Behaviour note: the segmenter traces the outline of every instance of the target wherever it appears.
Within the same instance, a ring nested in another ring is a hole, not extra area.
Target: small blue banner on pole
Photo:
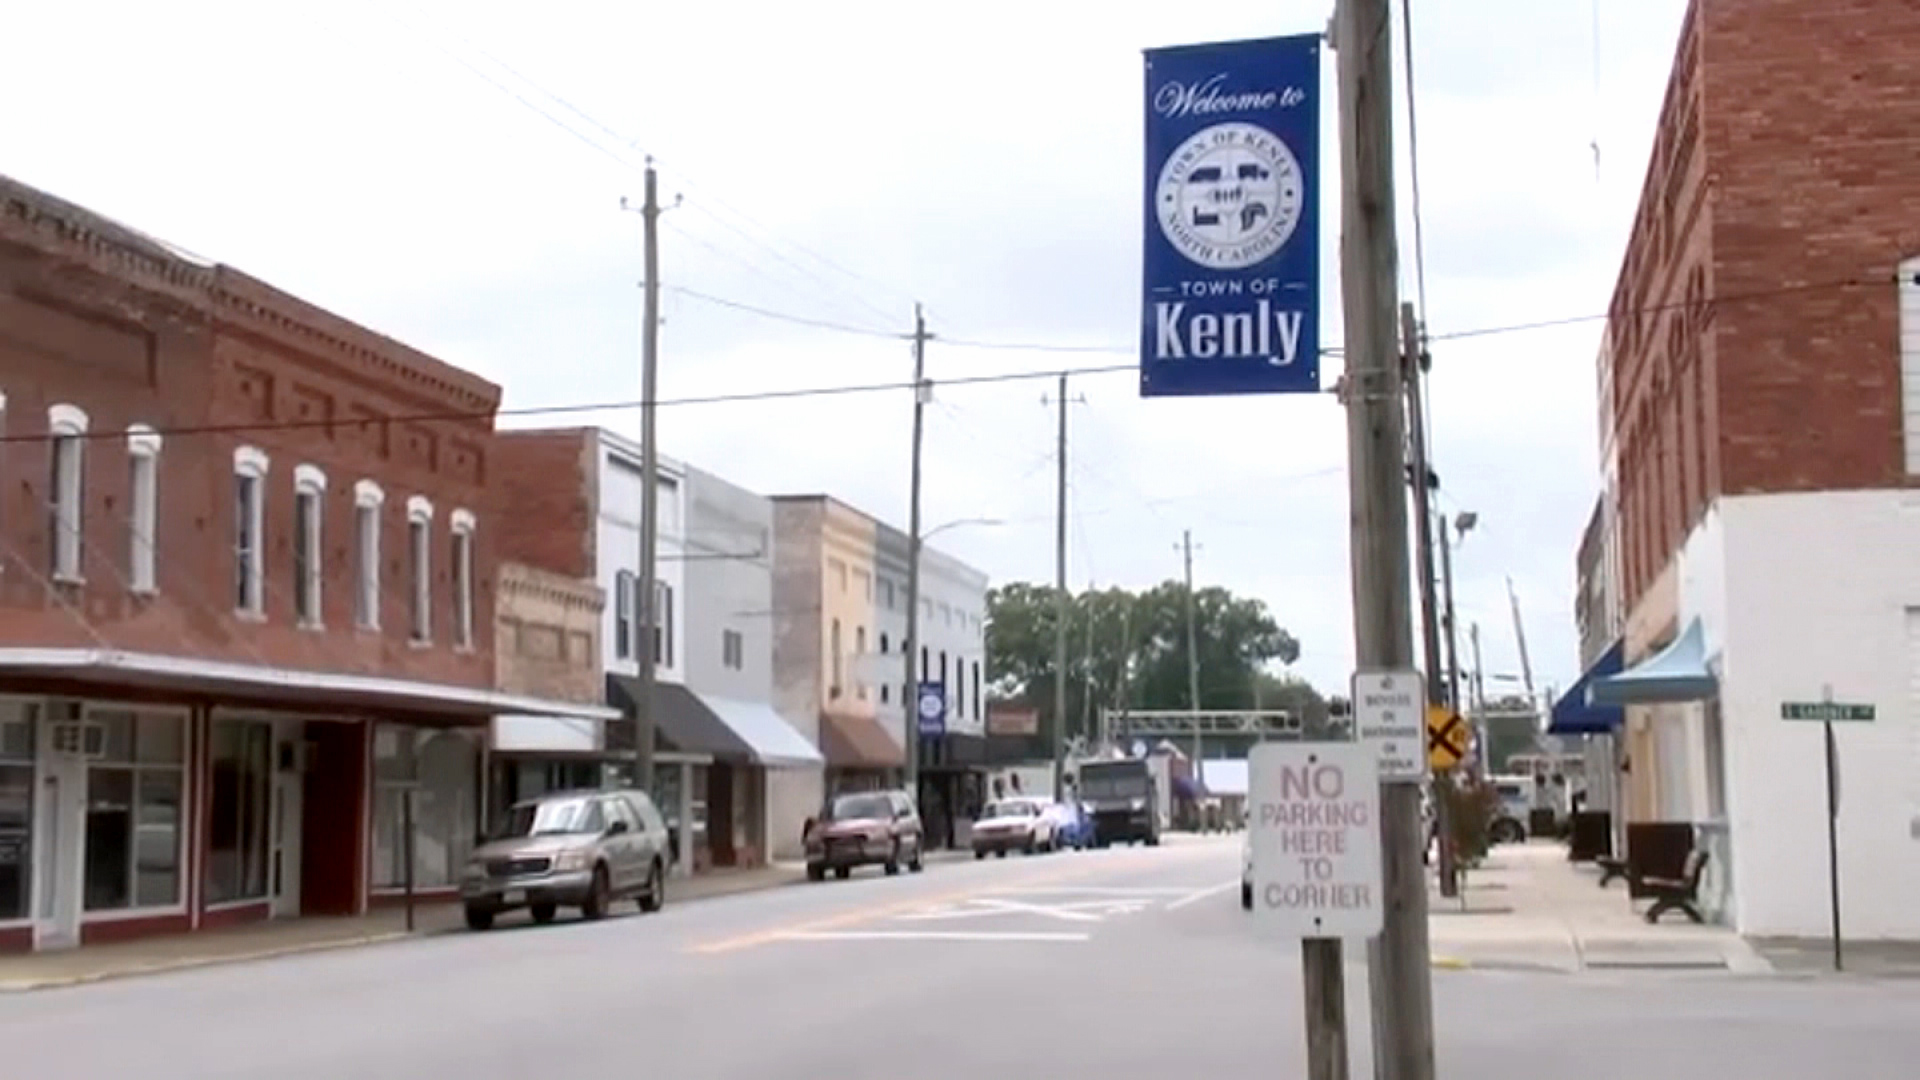
[[[1141,396],[1195,396],[1316,392],[1320,389],[1318,356],[1319,240],[1318,194],[1321,34],[1147,50],[1144,275],[1141,350]]]
[[[938,738],[945,734],[946,726],[947,708],[945,687],[943,683],[922,681],[919,685],[916,697],[916,711],[918,719],[918,730],[921,737]]]

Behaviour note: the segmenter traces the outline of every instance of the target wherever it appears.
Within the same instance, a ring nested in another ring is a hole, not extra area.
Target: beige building
[[[874,591],[876,523],[871,517],[826,495],[775,497],[774,642],[774,696],[776,705],[789,722],[818,746],[826,760],[824,774],[799,770],[772,779],[778,819],[813,813],[827,792],[897,783],[904,760],[902,733],[881,722],[871,657],[877,650]],[[776,853],[798,851],[799,835],[773,838]]]
[[[600,636],[605,602],[602,589],[591,580],[577,579],[517,562],[500,563],[496,593],[496,686],[504,692],[537,694],[594,707],[603,699],[604,683]],[[544,791],[599,786],[599,760],[606,751],[606,724],[585,717],[556,723],[550,718],[495,716],[491,732],[491,805],[497,809]]]

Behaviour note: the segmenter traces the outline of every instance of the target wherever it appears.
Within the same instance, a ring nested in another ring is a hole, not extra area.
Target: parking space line
[[[1189,893],[1165,906],[1168,911],[1177,910],[1227,891],[1239,885],[1240,881],[1236,878]]]
[[[1165,859],[1168,854],[1207,853],[1203,848],[1172,851],[1151,848],[1155,855],[1077,860],[1055,871],[1043,870],[1034,876],[1002,885],[978,886],[907,898],[895,902],[866,906],[828,915],[688,946],[687,951],[704,954],[718,954],[765,945],[802,933],[828,932],[985,896],[1001,896],[1050,887],[1056,888],[1067,883],[1108,874]]]
[[[814,932],[798,932],[781,936],[781,940],[816,941],[907,941],[911,940],[948,941],[1059,942],[1086,942],[1092,936],[1086,933],[1064,932],[1013,931],[1003,932],[981,931],[976,932],[956,931],[818,931]]]

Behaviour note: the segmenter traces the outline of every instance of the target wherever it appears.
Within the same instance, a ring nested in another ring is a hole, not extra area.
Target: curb
[[[368,946],[424,936],[420,933],[397,931],[336,940],[268,948],[245,953],[207,957],[189,957],[137,966],[71,975],[0,983],[0,993],[20,993],[89,984],[208,967],[243,963],[348,948]]]
[[[211,956],[195,956],[107,970],[23,980],[0,980],[0,995],[57,989],[210,967],[261,961],[322,952],[443,936],[462,931],[458,926],[435,929],[386,931],[341,939],[268,947],[248,952]],[[703,901],[770,891],[805,883],[803,877],[757,886],[724,890],[681,899],[681,903],[699,903]]]
[[[1463,958],[1450,956],[1435,955],[1430,957],[1430,964],[1434,969],[1459,971],[1471,970],[1473,966],[1470,961]]]

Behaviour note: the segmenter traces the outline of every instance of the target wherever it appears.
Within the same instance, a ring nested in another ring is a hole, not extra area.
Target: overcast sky
[[[912,303],[927,304],[933,379],[1132,363],[1139,297],[1142,48],[1322,30],[1329,0],[853,2],[272,2],[63,0],[9,11],[0,94],[0,171],[245,271],[503,384],[510,409],[630,401],[638,396],[639,217],[619,205],[640,196],[642,155],[658,158],[663,196],[685,201],[662,218],[662,399],[907,380]],[[1596,489],[1594,360],[1601,324],[1445,339],[1446,334],[1605,311],[1635,204],[1685,0],[1480,0],[1413,6],[1429,330],[1436,335],[1432,397],[1443,510],[1480,514],[1455,561],[1461,626],[1478,621],[1490,675],[1520,671],[1505,578],[1517,588],[1537,683],[1566,686],[1578,672],[1572,605],[1575,549]],[[1326,688],[1344,684],[1352,658],[1343,416],[1332,396],[1143,401],[1125,370],[1075,377],[1070,418],[1070,581],[1143,586],[1178,574],[1181,529],[1194,530],[1196,579],[1264,599],[1304,646],[1296,670]],[[936,543],[1003,580],[1053,578],[1053,383],[1036,380],[942,388],[928,414],[925,520],[1003,519],[944,532]],[[662,408],[662,450],[765,492],[824,491],[904,525],[911,401],[898,391]],[[1328,56],[1323,164],[1324,342],[1339,343],[1337,159]],[[1405,295],[1414,296],[1404,100],[1398,137]],[[595,422],[637,433],[637,411],[511,417],[511,425]],[[828,326],[758,315],[710,297]]]

